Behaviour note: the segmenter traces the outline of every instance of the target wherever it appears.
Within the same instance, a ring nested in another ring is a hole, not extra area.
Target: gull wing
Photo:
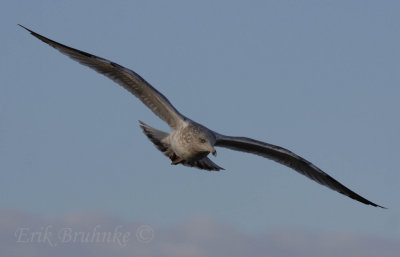
[[[135,72],[120,65],[103,58],[72,48],[54,41],[36,33],[33,31],[21,25],[18,25],[25,29],[37,38],[61,52],[81,64],[89,67],[116,82],[138,98],[160,118],[166,122],[173,129],[178,128],[187,118],[178,112],[165,96],[158,91],[147,82],[139,75]]]
[[[304,175],[320,184],[365,204],[377,207],[386,208],[369,201],[346,187],[310,162],[288,150],[284,148],[274,145],[248,138],[244,137],[236,137],[226,136],[216,133],[216,141],[215,146],[225,147],[234,150],[255,154],[275,161],[293,169],[303,175]]]

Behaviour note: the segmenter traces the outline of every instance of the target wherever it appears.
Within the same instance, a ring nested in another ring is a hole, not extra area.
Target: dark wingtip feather
[[[369,204],[375,207],[381,208],[384,209],[389,209],[387,208],[386,207],[375,204]]]
[[[30,32],[33,32],[24,26],[20,24],[16,24],[19,26]]]
[[[38,34],[24,26],[20,24],[16,24],[26,30],[30,33],[35,36],[38,35]]]
[[[389,209],[387,208],[386,207],[375,204],[372,206],[378,207],[384,209]]]

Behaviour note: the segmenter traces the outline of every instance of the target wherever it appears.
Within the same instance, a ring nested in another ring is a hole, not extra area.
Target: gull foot
[[[179,157],[174,153],[172,153],[169,157],[171,160],[172,161],[171,165],[176,165],[183,161],[184,160],[180,157]]]

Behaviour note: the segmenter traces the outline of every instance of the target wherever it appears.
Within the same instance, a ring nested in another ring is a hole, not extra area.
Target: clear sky
[[[124,1],[22,1],[3,1],[0,12],[0,208],[3,216],[23,215],[20,222],[37,218],[45,220],[86,213],[114,218],[126,223],[149,224],[158,231],[168,231],[183,224],[203,222],[227,227],[252,238],[261,234],[273,238],[272,231],[305,231],[318,234],[335,233],[400,243],[400,177],[399,173],[400,137],[400,22],[398,1]],[[249,137],[285,147],[312,162],[345,185],[370,200],[389,208],[385,210],[361,204],[326,188],[287,168],[267,159],[219,148],[217,157],[211,159],[227,170],[220,172],[207,172],[181,166],[173,166],[152,144],[139,129],[138,120],[168,132],[168,127],[137,99],[110,80],[67,58],[18,27],[18,23],[57,41],[111,60],[136,71],[166,96],[185,115],[221,133]],[[10,251],[20,246],[11,243]],[[181,236],[190,238],[183,229]]]

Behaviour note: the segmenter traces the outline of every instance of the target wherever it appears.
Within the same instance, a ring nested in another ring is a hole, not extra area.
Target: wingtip
[[[375,207],[385,209],[389,209],[385,207],[374,203],[373,202],[369,202],[365,204],[371,205]]]
[[[19,26],[31,33],[32,33],[32,31],[24,26],[20,24],[16,24]]]
[[[30,34],[48,44],[49,44],[49,41],[53,41],[35,32],[24,26],[20,24],[16,24],[21,27],[30,33]]]

